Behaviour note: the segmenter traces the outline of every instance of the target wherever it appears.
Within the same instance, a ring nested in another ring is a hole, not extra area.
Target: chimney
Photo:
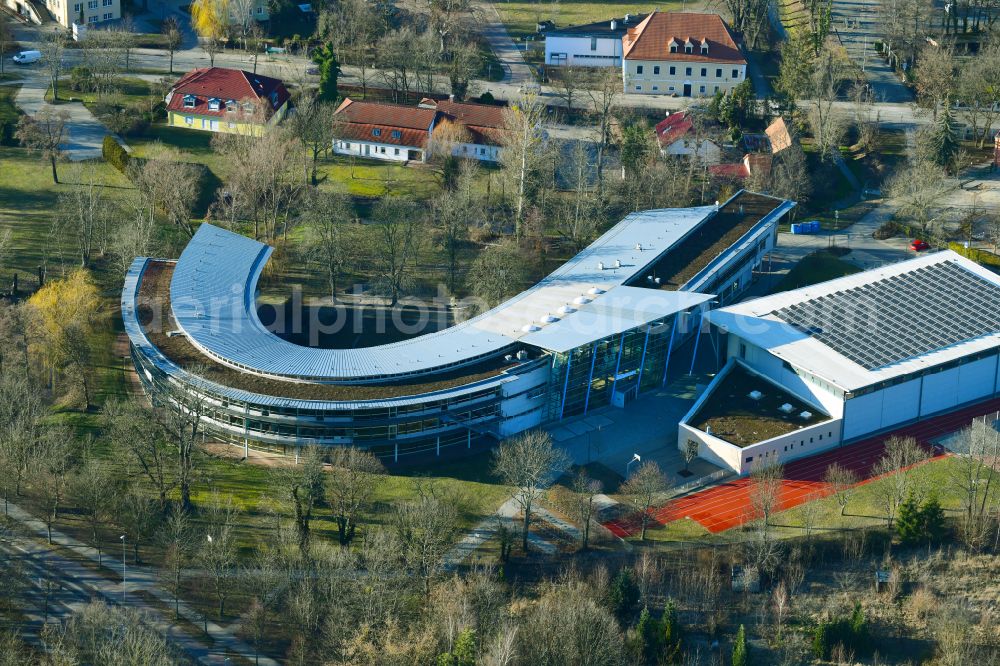
[[[612,31],[616,30],[617,28],[617,21],[616,19],[612,19],[610,23],[610,27]]]

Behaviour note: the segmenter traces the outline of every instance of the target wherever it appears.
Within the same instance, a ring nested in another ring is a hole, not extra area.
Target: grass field
[[[773,293],[795,289],[859,272],[861,269],[839,258],[836,254],[826,250],[821,250],[805,257],[797,264],[791,270],[774,289]]]
[[[562,0],[545,2],[513,1],[515,2],[497,1],[492,3],[499,13],[511,36],[516,38],[536,34],[536,23],[543,20],[551,20],[559,27],[563,27],[600,21],[631,14],[647,13],[655,8],[661,11],[679,11],[683,4],[675,0],[660,3],[611,0],[603,2],[591,1]],[[699,11],[702,3],[686,3],[682,6],[691,11]]]

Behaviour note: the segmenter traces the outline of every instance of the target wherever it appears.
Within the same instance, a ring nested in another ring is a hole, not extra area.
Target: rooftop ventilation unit
[[[558,310],[559,313],[564,315],[569,314],[576,311],[573,307],[567,304],[560,307]]]
[[[813,416],[811,412],[807,411],[804,411],[799,414],[799,417],[803,420],[808,420]]]
[[[594,287],[590,288],[587,293],[591,295],[597,295],[604,294],[605,290],[599,287]]]
[[[601,271],[605,270],[605,264],[602,262],[598,262],[597,267],[598,270]]]
[[[528,352],[527,351],[522,349],[517,352],[516,356],[519,361],[522,361],[527,360],[528,356]]]
[[[521,331],[526,332],[535,332],[541,330],[540,327],[534,324],[525,324],[521,329]]]
[[[616,259],[614,263],[614,267],[615,269],[619,269],[623,266],[622,265],[621,261]]]
[[[589,303],[593,300],[583,295],[576,297],[573,301],[574,304],[581,305]]]
[[[551,314],[547,314],[541,318],[542,322],[547,324],[557,322],[559,321],[559,318]]]
[[[782,413],[789,414],[794,411],[794,406],[788,403],[784,403],[779,407],[779,411],[784,412]]]
[[[759,390],[754,390],[749,393],[749,398],[755,401],[759,401],[763,396],[762,392],[758,391]]]

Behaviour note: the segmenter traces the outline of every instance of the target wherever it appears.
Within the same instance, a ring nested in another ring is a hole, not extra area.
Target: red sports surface
[[[893,436],[916,438],[918,442],[930,447],[933,440],[965,428],[977,417],[1000,411],[1000,399],[991,399],[960,410],[925,420],[845,446],[787,463],[784,467],[784,479],[779,493],[778,510],[784,510],[832,494],[834,489],[823,480],[827,468],[835,462],[857,473],[863,484],[873,480],[873,467],[884,451],[884,441]],[[749,478],[743,477],[738,479],[672,500],[663,506],[652,510],[653,524],[663,525],[675,520],[687,518],[694,519],[714,534],[741,525],[754,519],[750,498],[751,484]],[[617,536],[624,538],[638,533],[641,527],[639,513],[608,522],[603,525]],[[933,449],[934,458],[945,454],[942,449]]]

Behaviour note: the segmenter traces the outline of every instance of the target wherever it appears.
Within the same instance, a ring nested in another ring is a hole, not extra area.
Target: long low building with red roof
[[[423,99],[418,106],[356,101],[347,97],[338,108],[333,147],[335,153],[391,161],[407,162],[412,161],[425,162],[436,151],[449,151],[456,156],[488,161],[498,161],[501,148],[500,136],[504,127],[503,107],[442,100]]]
[[[216,67],[193,69],[179,79],[165,98],[168,120],[171,126],[214,132],[260,135],[265,127],[279,123],[287,113],[291,96],[281,80],[241,70]]]

